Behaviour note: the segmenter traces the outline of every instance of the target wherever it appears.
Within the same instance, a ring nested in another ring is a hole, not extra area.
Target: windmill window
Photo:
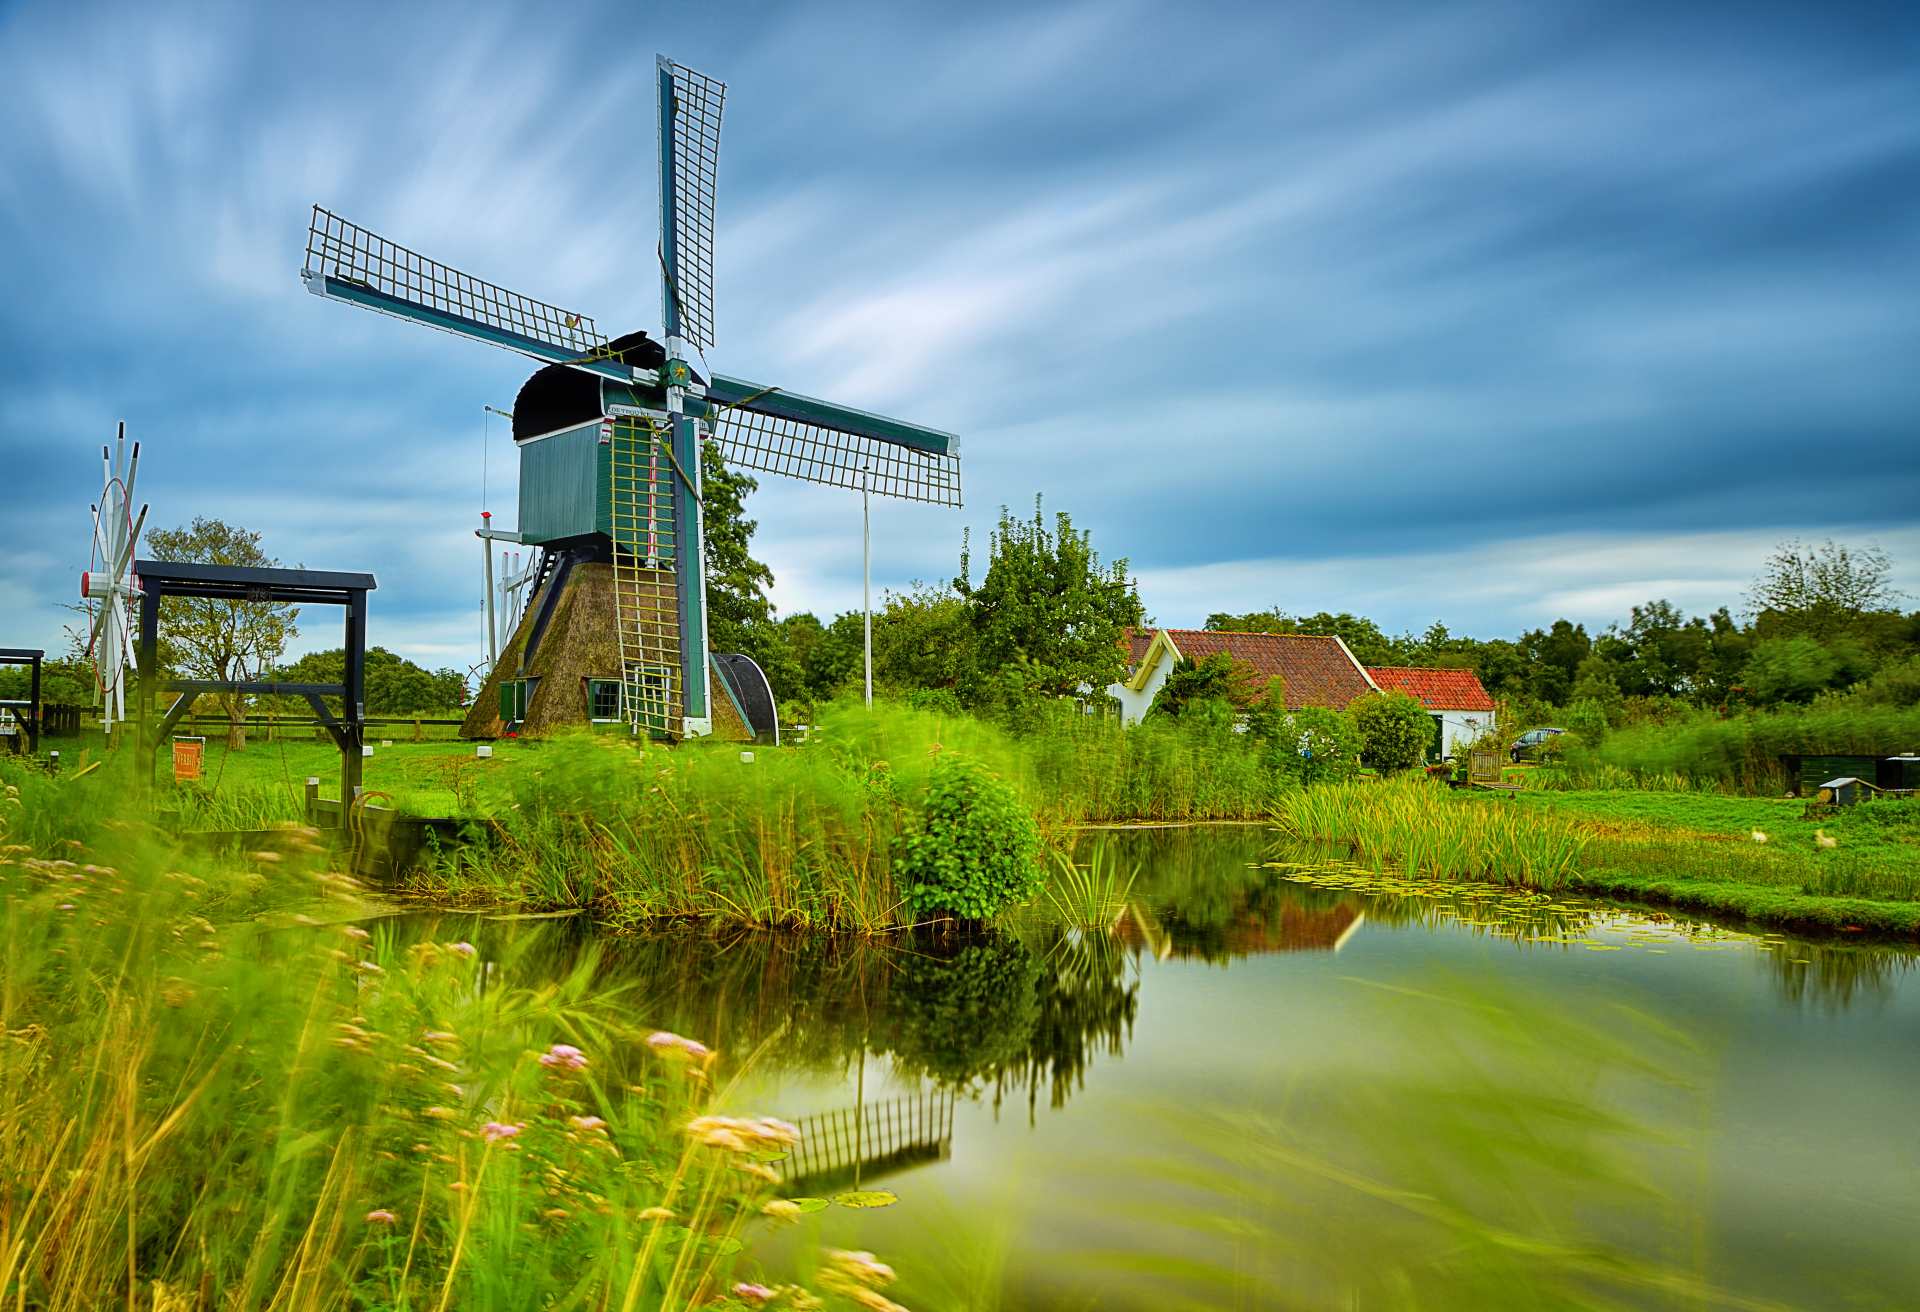
[[[525,720],[531,695],[531,679],[504,680],[499,686],[499,719],[510,724]]]
[[[587,682],[587,693],[590,719],[595,722],[615,722],[621,718],[620,682],[616,680],[602,680],[594,679]]]

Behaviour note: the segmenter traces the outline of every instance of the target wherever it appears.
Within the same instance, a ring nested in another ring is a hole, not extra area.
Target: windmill
[[[128,450],[123,420],[112,448],[103,446],[104,485],[98,502],[93,505],[93,537],[90,567],[82,576],[80,592],[89,610],[88,650],[96,671],[97,694],[101,700],[103,729],[110,735],[115,723],[126,719],[126,684],[132,649],[129,602],[143,594],[133,570],[134,556],[148,508],[143,503],[136,518],[131,511],[140,450],[138,441]]]
[[[946,507],[960,505],[958,441],[952,434],[724,375],[697,372],[687,357],[714,347],[714,211],[724,84],[661,56],[657,62],[660,262],[664,331],[658,343],[642,332],[608,338],[588,316],[485,282],[407,249],[316,205],[302,275],[308,291],[527,355],[545,365],[522,387],[513,407],[513,431],[521,466],[518,532],[482,531],[540,551],[523,615],[466,724],[469,735],[597,717],[614,706],[631,731],[676,738],[713,732],[716,689],[748,723],[747,700],[714,674],[707,641],[700,442],[710,439],[734,467]]]

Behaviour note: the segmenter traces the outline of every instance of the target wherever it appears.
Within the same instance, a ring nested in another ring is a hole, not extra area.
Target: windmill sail
[[[666,330],[669,337],[680,336],[704,351],[714,345],[713,243],[719,138],[726,87],[723,83],[659,56],[662,249]]]
[[[506,289],[416,253],[316,205],[313,210],[302,277],[312,292],[515,351],[549,363],[572,363],[624,382],[633,380],[633,370],[607,358],[608,340],[590,317]]]
[[[962,505],[958,440],[953,434],[718,375],[708,387],[709,415],[724,457],[735,466],[853,490],[865,488],[878,495],[954,507]]]

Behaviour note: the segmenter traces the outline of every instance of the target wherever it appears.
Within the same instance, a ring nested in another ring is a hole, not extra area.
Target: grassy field
[[[189,828],[233,827],[301,817],[306,777],[319,778],[322,797],[339,796],[340,753],[329,743],[300,740],[255,741],[242,751],[231,752],[217,739],[206,744],[201,780],[173,785],[164,752],[157,776],[161,781],[160,807],[180,810]],[[494,744],[491,760],[478,759],[473,742],[385,740],[369,739],[375,755],[363,759],[363,788],[388,795],[385,803],[412,814],[449,817],[469,811],[481,783],[515,768],[543,750],[538,743],[507,741]]]
[[[1770,924],[1831,931],[1920,936],[1920,807],[1908,802],[1879,801],[1816,820],[1804,819],[1802,802],[1690,792],[1612,791],[1542,791],[1503,796],[1451,792],[1407,781],[1317,790],[1284,800],[1276,813],[1282,828],[1303,840],[1339,843],[1363,860],[1430,878],[1490,880],[1546,889],[1568,888],[1747,918]]]

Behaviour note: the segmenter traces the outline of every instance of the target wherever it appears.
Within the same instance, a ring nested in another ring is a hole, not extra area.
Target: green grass
[[[99,1308],[391,1309],[715,1306],[777,1186],[739,1169],[741,1149],[689,1130],[689,1117],[726,1103],[734,1061],[691,1061],[648,1040],[649,1018],[669,1014],[672,1002],[596,983],[592,954],[555,979],[504,926],[482,949],[390,921],[359,929],[371,907],[350,882],[324,869],[310,832],[291,828],[241,861],[223,864],[179,850],[149,826],[104,823],[127,785],[112,769],[62,780],[0,764],[0,1291],[7,1305],[70,1312]]]
[[[1543,889],[1572,888],[1804,929],[1920,936],[1920,805],[1890,801],[1869,803],[1816,821],[1802,819],[1803,803],[1691,793],[1546,791],[1499,797],[1454,793],[1410,781],[1314,790],[1283,802],[1276,814],[1281,828],[1298,839],[1338,843],[1363,860],[1429,878],[1502,882]],[[1816,845],[1816,829],[1834,841],[1831,849]]]

